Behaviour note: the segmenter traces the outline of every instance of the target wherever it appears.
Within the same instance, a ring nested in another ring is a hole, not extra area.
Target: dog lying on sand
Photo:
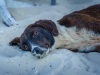
[[[48,20],[41,20],[37,21],[33,24],[32,24],[27,27],[26,28],[20,37],[17,37],[13,39],[10,43],[10,45],[17,45],[23,50],[27,51],[31,51],[33,55],[39,58],[41,58],[45,56],[50,52],[48,51],[54,50],[58,48],[66,48],[72,51],[77,52],[91,52],[95,51],[96,52],[100,52],[100,4],[96,5],[94,5],[82,10],[73,12],[73,13],[66,15],[61,19],[57,21],[57,23],[52,22],[54,21]]]

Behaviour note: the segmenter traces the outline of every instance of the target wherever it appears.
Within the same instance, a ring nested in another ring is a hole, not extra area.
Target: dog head
[[[58,35],[58,31],[56,25],[50,20],[42,20],[35,22],[35,23],[28,26],[25,30],[23,34],[21,35],[20,40],[20,45],[21,49],[31,51],[33,55],[39,57],[37,58],[41,58],[44,57],[49,51],[49,47],[50,49],[53,45],[55,41],[54,42],[54,37],[52,36],[57,36]]]

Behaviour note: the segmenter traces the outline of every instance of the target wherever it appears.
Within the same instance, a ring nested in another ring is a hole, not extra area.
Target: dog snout
[[[37,58],[42,58],[46,56],[48,54],[49,50],[49,49],[44,48],[36,46],[33,46],[31,50],[31,52],[33,55],[34,56],[39,57]]]
[[[36,52],[36,54],[41,54],[42,55],[45,51],[40,48],[36,47],[35,47],[33,51],[33,53]]]

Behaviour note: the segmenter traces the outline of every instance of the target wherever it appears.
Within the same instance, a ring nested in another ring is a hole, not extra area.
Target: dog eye
[[[36,32],[35,30],[32,35],[32,38],[35,38],[38,34],[37,30]]]
[[[50,47],[50,44],[48,43],[49,44],[45,43],[45,45],[47,48]]]
[[[49,45],[47,44],[45,44],[48,49]]]
[[[23,49],[26,50],[28,49],[28,46],[27,45],[23,45]]]

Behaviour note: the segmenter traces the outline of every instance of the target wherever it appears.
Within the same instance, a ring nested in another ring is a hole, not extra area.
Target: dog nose
[[[35,47],[33,51],[37,52],[35,53],[37,54],[41,54],[42,55],[45,51],[37,47],[36,48]]]

